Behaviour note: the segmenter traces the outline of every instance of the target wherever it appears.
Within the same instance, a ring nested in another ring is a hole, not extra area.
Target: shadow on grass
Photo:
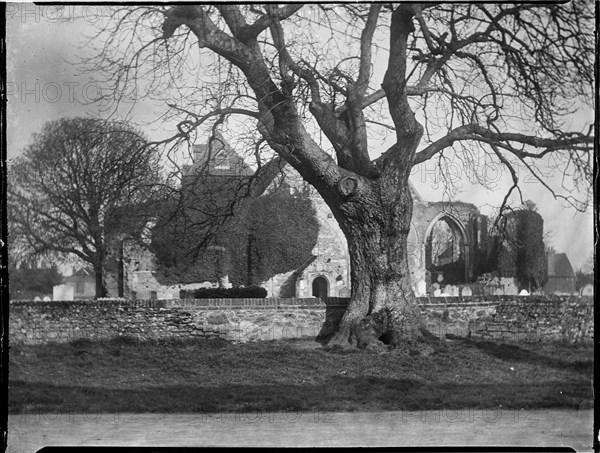
[[[471,340],[460,337],[454,337],[453,339],[462,343],[463,346],[475,348],[493,357],[510,362],[520,362],[563,370],[573,371],[585,373],[592,373],[594,364],[591,356],[586,360],[577,360],[569,361],[555,356],[542,354],[517,345],[478,340]],[[564,345],[565,350],[573,347],[571,345]],[[573,355],[578,351],[573,348]],[[554,353],[550,349],[548,354]]]
[[[234,346],[224,341],[177,340],[142,342],[129,338],[107,341],[78,340],[67,344],[51,344],[32,346],[16,345],[11,348],[11,379],[9,383],[9,409],[11,413],[68,412],[152,412],[159,413],[192,412],[365,411],[482,408],[579,408],[581,402],[593,398],[590,380],[593,375],[592,348],[561,345],[516,345],[460,339],[447,342],[446,350],[429,356],[407,357],[390,353],[381,354],[360,350],[340,351],[314,347],[313,342],[291,341],[260,342]],[[514,363],[524,364],[513,371]]]
[[[232,385],[217,387],[197,385],[179,385],[175,386],[142,384],[133,389],[84,386],[59,386],[43,383],[12,381],[9,388],[9,412],[13,414],[47,412],[82,412],[86,413],[151,412],[165,413],[184,412],[236,412],[285,411],[367,411],[484,408],[522,409],[550,407],[578,408],[581,402],[591,398],[591,389],[588,382],[581,379],[568,383],[551,381],[531,383],[475,384],[432,383],[413,380],[384,378],[371,376],[355,377],[332,377],[326,384],[308,385],[271,384],[267,385]]]

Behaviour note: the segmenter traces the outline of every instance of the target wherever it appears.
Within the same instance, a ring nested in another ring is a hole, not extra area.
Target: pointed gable
[[[252,176],[254,172],[235,151],[224,138],[220,131],[215,131],[214,139],[205,144],[193,145],[193,164],[184,169],[186,175],[202,173],[214,176]]]
[[[568,278],[576,276],[569,259],[565,253],[556,253],[553,257],[553,262],[551,266],[549,266],[550,271],[548,272],[549,276],[562,277],[566,277]]]

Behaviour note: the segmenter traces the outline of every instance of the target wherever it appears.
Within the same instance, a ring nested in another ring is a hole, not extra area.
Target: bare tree
[[[34,255],[53,253],[74,255],[93,267],[96,281],[96,298],[105,296],[104,274],[108,240],[115,239],[128,223],[144,221],[136,215],[150,212],[139,208],[152,200],[153,192],[159,180],[156,154],[141,134],[126,123],[85,118],[66,118],[46,123],[41,132],[34,135],[32,141],[11,168],[8,196],[10,228],[13,242],[18,242],[25,254]]]
[[[411,287],[407,258],[407,239],[413,209],[408,180],[412,167],[432,159],[442,163],[451,156],[470,166],[481,160],[495,162],[506,169],[514,181],[503,200],[520,191],[518,165],[556,196],[581,209],[585,207],[590,191],[593,130],[590,124],[569,125],[574,111],[592,105],[594,76],[593,6],[586,1],[575,1],[564,4],[530,4],[520,5],[415,3],[358,5],[182,5],[171,7],[139,7],[115,11],[114,18],[93,42],[102,43],[92,69],[98,74],[105,70],[118,97],[135,91],[132,86],[170,99],[171,115],[182,115],[173,142],[191,140],[195,129],[216,119],[257,131],[260,140],[301,174],[324,198],[348,240],[352,279],[351,302],[330,345],[380,346],[379,338],[389,338],[392,344],[418,344],[421,332],[419,311]],[[580,188],[572,194],[552,187],[542,169],[552,167]],[[376,133],[389,133],[393,144],[382,152],[370,146]]]

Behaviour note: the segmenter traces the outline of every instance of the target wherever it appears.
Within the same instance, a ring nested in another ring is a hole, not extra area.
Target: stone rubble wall
[[[538,299],[530,297],[507,301],[497,306],[495,313],[490,316],[471,320],[469,327],[471,337],[479,339],[492,340],[533,342],[542,341],[565,341],[570,343],[593,342],[594,334],[594,297],[551,296],[544,299]]]
[[[324,336],[333,330],[347,307],[348,298],[329,298],[324,301],[316,298],[227,299],[113,300],[50,302],[10,301],[10,341],[14,343],[37,344],[50,341],[65,342],[81,339],[97,340],[126,336],[140,339],[192,338],[211,339],[218,338],[238,342]],[[531,297],[487,296],[466,298],[419,298],[425,324],[431,332],[443,338],[448,336],[509,341],[549,341],[592,342],[594,334],[593,319],[593,297]]]

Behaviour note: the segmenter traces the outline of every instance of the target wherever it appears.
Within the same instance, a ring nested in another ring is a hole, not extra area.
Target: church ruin
[[[415,294],[422,295],[431,292],[432,284],[441,289],[448,285],[459,285],[471,283],[477,278],[479,267],[487,245],[487,218],[472,204],[461,202],[430,202],[423,200],[411,184],[414,207],[409,242],[409,262]],[[290,187],[309,197],[316,211],[319,224],[319,234],[310,259],[300,267],[285,273],[276,275],[261,284],[268,292],[268,297],[348,297],[350,293],[350,262],[345,238],[329,208],[314,188],[310,187],[289,165],[282,170],[279,166],[275,171],[266,171],[256,185],[254,196],[267,192],[274,183],[275,178],[283,172]],[[194,162],[183,169],[183,182],[197,176],[200,168],[212,178],[225,184],[251,175],[253,171],[218,132],[210,145],[194,145]],[[155,277],[156,261],[148,247],[129,241],[123,247],[125,256],[123,274],[125,282],[125,297],[158,298],[178,297],[178,286],[162,286]]]

